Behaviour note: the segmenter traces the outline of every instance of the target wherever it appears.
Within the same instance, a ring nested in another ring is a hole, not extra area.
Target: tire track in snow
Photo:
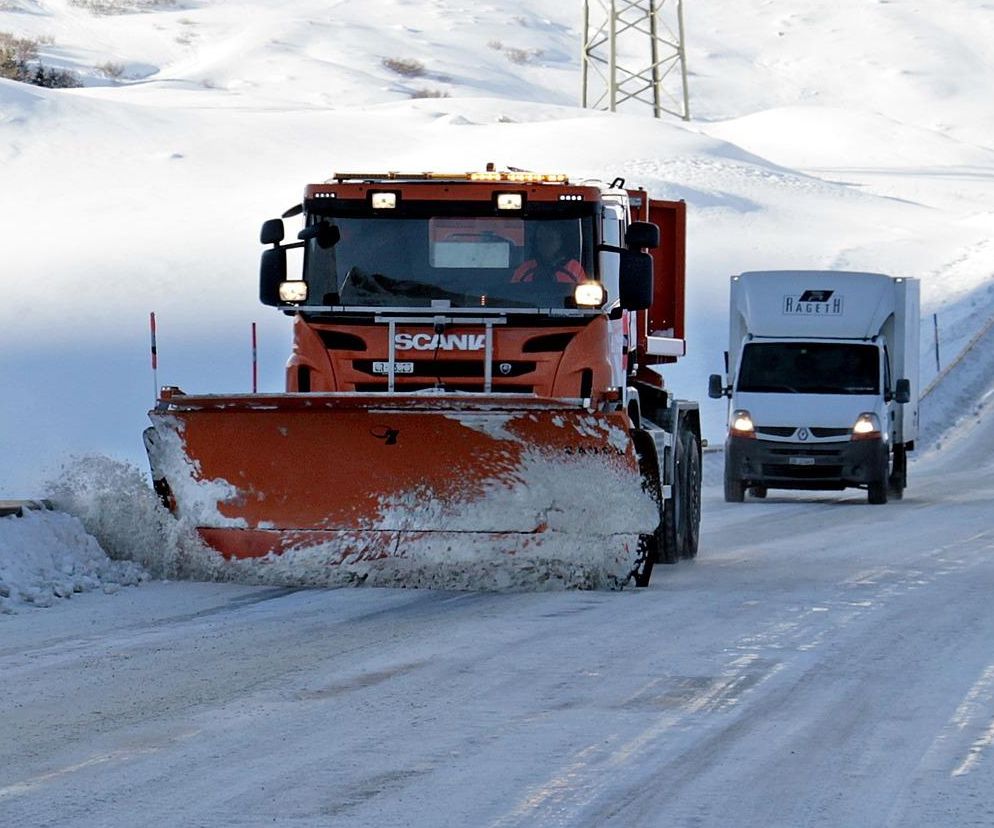
[[[599,811],[598,801],[637,802],[648,782],[640,781],[623,788],[625,794],[618,796],[618,778],[628,767],[641,780],[643,767],[654,764],[646,759],[659,750],[661,741],[668,733],[687,727],[706,726],[701,717],[731,715],[726,723],[717,722],[719,742],[726,731],[748,725],[747,713],[736,714],[760,688],[783,673],[805,671],[814,651],[837,644],[841,630],[885,609],[889,602],[974,566],[978,555],[991,548],[991,531],[983,531],[930,549],[919,563],[900,571],[888,566],[870,567],[843,578],[834,585],[835,596],[799,610],[792,619],[774,618],[757,631],[740,637],[724,650],[729,654],[717,678],[705,682],[682,697],[670,695],[671,707],[632,738],[615,745],[591,744],[577,750],[570,759],[545,781],[534,786],[516,808],[490,825],[499,828],[522,825],[600,825],[625,807],[612,804]],[[649,700],[664,678],[650,683],[619,704],[624,706]],[[994,723],[985,735],[974,743],[974,752],[980,754],[994,741]],[[653,698],[667,700],[666,693]]]

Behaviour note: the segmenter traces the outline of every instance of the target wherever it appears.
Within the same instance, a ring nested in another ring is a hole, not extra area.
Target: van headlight
[[[730,422],[730,432],[732,436],[751,438],[755,438],[755,427],[749,411],[740,409],[733,412]]]
[[[852,429],[851,440],[880,439],[882,435],[880,421],[876,414],[869,412],[864,412],[859,415]]]

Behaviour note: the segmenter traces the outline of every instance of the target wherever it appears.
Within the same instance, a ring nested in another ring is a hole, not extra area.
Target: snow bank
[[[62,468],[58,477],[47,484],[53,504],[59,509],[75,516],[112,559],[135,562],[154,578],[185,578],[207,580],[223,580],[222,560],[203,546],[190,527],[175,520],[159,502],[145,475],[134,466],[101,455],[88,455],[74,458]]]
[[[93,536],[89,535],[78,519],[65,513],[28,511],[20,518],[13,517],[0,519],[0,613],[12,613],[19,606],[47,607],[76,593],[97,590],[112,594],[125,585],[136,585],[146,578],[146,573],[140,565],[130,561],[115,561],[110,559]]]
[[[143,474],[130,465],[102,456],[76,457],[49,486],[55,506],[72,515],[86,543],[152,577],[292,586],[399,586],[463,590],[528,591],[567,589],[615,589],[625,586],[638,557],[638,534],[652,530],[658,513],[635,476],[593,457],[554,462],[540,452],[528,453],[511,481],[489,485],[482,496],[461,502],[439,501],[430,490],[414,490],[383,499],[378,527],[338,533],[331,541],[259,559],[227,560],[203,544],[195,532],[195,519],[177,520],[160,505]],[[522,526],[540,527],[541,531],[509,531],[509,515],[524,516]]]

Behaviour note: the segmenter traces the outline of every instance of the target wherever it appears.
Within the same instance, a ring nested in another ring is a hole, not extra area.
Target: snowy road
[[[658,570],[650,589],[617,593],[470,594],[372,589],[290,590],[217,584],[155,583],[109,596],[86,594],[47,610],[0,619],[0,824],[5,826],[342,825],[413,826],[988,825],[994,823],[994,521],[994,477],[975,460],[991,456],[976,440],[916,464],[905,501],[870,508],[864,494],[771,496],[766,502],[725,505],[716,486],[707,488],[702,553],[697,562]]]

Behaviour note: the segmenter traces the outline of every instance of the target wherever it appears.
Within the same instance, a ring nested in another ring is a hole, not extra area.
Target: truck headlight
[[[496,197],[496,205],[498,210],[521,210],[523,202],[521,193],[499,193]]]
[[[880,421],[876,414],[869,412],[864,412],[859,415],[852,429],[851,440],[881,439],[881,430]]]
[[[597,308],[603,306],[607,297],[605,287],[599,282],[589,281],[578,284],[574,291],[574,299],[578,307],[591,308]]]
[[[751,438],[755,438],[755,428],[750,413],[746,410],[737,410],[733,412],[730,423],[730,431],[732,436]]]
[[[397,194],[393,192],[373,192],[370,197],[371,207],[378,210],[383,209],[395,209],[397,205]]]
[[[308,296],[308,287],[306,282],[302,280],[282,281],[279,286],[279,301],[287,303],[302,303],[306,301]]]

